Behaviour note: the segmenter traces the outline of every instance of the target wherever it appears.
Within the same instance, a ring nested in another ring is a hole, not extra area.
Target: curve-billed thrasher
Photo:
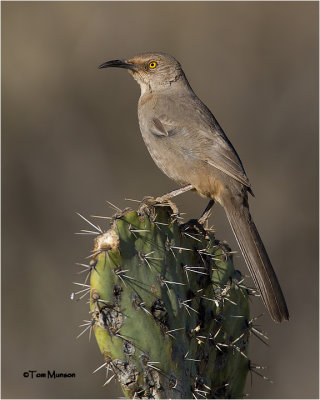
[[[279,322],[289,319],[286,303],[276,276],[264,246],[249,212],[248,193],[253,194],[247,177],[240,159],[234,148],[210,111],[198,98],[193,91],[178,61],[170,55],[159,53],[144,53],[127,60],[115,60],[104,63],[99,68],[113,67],[126,68],[141,87],[141,94],[138,105],[139,124],[144,141],[154,161],[164,173],[184,187],[171,193],[169,197],[191,190],[196,190],[200,195],[211,199],[206,209],[205,217],[216,199],[223,206],[244,258],[254,281],[261,294],[264,303],[274,321]]]

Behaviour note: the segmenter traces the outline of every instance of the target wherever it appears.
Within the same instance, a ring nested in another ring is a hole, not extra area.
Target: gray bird
[[[283,293],[264,246],[249,212],[248,199],[248,192],[253,195],[250,184],[240,159],[234,148],[213,115],[192,90],[179,62],[171,56],[163,53],[144,53],[127,60],[114,60],[101,64],[99,68],[115,67],[127,69],[140,86],[141,94],[138,104],[138,115],[141,132],[146,145],[157,166],[169,177],[179,184],[182,188],[162,197],[167,199],[188,190],[194,190],[204,197],[211,199],[202,217],[202,222],[206,217],[215,200],[223,206],[246,263],[256,286],[261,294],[262,299],[273,320],[277,322],[290,319]]]

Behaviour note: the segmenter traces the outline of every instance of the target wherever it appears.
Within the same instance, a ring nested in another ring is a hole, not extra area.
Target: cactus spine
[[[250,365],[247,356],[249,329],[249,314],[248,291],[243,287],[241,273],[234,269],[229,247],[215,239],[212,232],[198,229],[191,224],[179,225],[178,218],[169,204],[164,205],[149,201],[138,212],[127,209],[114,217],[111,229],[97,236],[91,261],[90,304],[94,333],[104,359],[109,379],[113,376],[119,381],[127,398],[242,398],[246,378]]]

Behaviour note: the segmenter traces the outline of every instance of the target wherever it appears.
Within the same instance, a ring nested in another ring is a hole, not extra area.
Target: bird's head
[[[99,68],[115,67],[128,69],[127,70],[139,84],[141,88],[142,93],[162,90],[170,86],[181,79],[186,80],[180,64],[174,57],[164,53],[143,53],[127,60],[114,60],[106,62],[100,65]]]

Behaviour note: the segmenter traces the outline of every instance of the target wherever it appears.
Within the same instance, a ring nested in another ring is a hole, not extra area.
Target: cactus
[[[109,382],[114,377],[119,381],[127,398],[242,398],[247,374],[250,368],[250,363],[247,357],[248,339],[250,334],[248,289],[243,285],[241,273],[234,269],[230,250],[226,244],[216,240],[212,232],[192,222],[180,225],[177,211],[172,203],[160,204],[149,199],[137,212],[127,209],[114,216],[111,229],[97,235],[90,265],[90,307],[92,318],[91,325],[104,360]]]

